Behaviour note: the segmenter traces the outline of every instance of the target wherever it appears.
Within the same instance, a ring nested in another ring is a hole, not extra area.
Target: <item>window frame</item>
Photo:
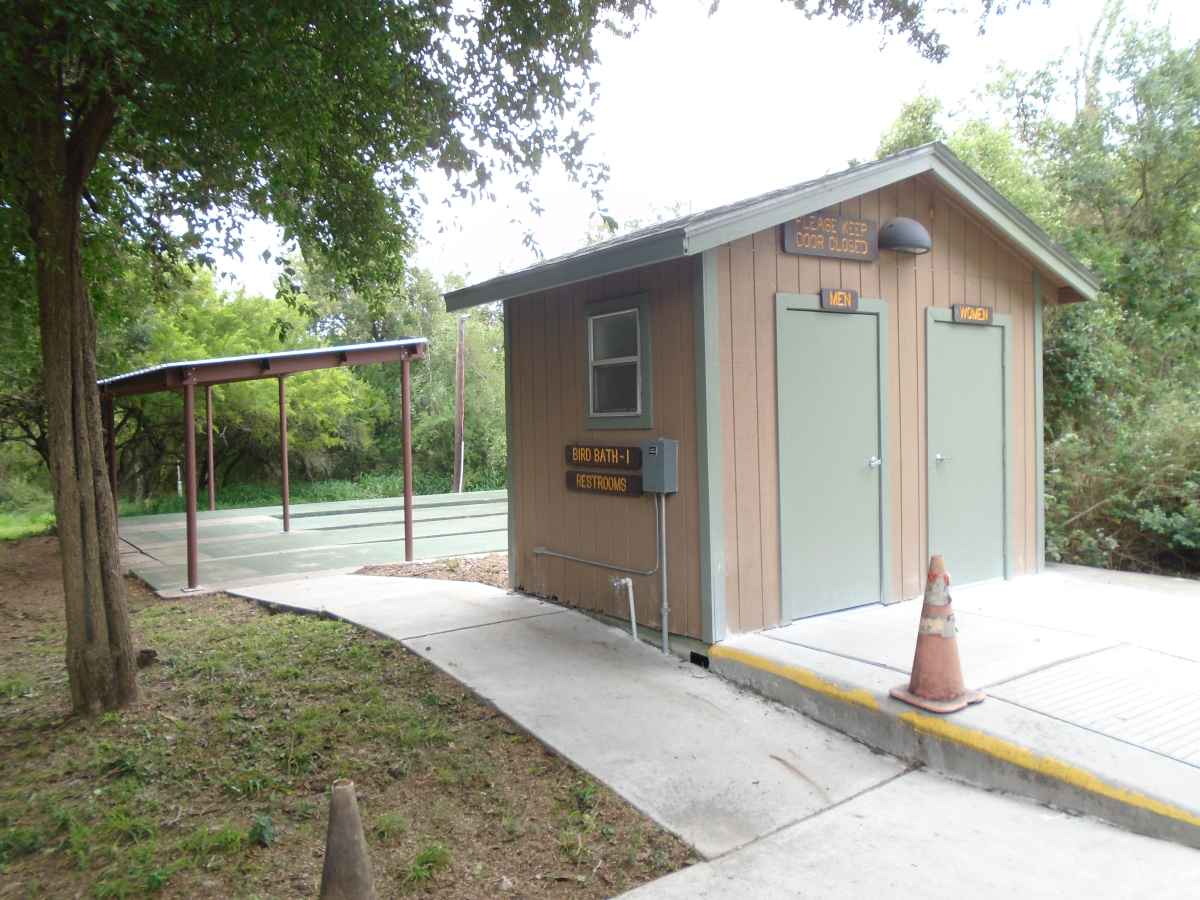
[[[649,429],[653,427],[652,408],[651,347],[650,337],[651,325],[647,293],[641,293],[588,304],[584,307],[585,320],[584,385],[586,393],[584,400],[584,419],[586,429]],[[594,411],[594,372],[597,367],[636,364],[637,411],[598,412]],[[616,357],[598,361],[594,359],[593,324],[595,320],[630,313],[635,312],[638,352],[637,356]]]

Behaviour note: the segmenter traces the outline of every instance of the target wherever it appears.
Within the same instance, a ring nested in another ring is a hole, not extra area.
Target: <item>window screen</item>
[[[642,370],[639,308],[589,317],[590,416],[627,416],[641,414],[641,388]]]

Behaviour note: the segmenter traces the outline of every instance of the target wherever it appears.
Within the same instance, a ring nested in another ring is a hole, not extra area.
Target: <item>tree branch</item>
[[[77,120],[67,140],[67,170],[68,186],[75,191],[82,192],[83,186],[92,171],[116,120],[117,103],[113,96],[107,93],[102,95]]]
[[[1118,498],[1121,494],[1116,494],[1104,498],[1064,521],[1060,527],[1065,528],[1106,504]]]

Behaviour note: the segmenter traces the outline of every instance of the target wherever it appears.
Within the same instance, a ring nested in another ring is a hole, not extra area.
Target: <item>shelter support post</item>
[[[411,393],[410,360],[407,352],[402,359],[402,417],[404,484],[404,527],[405,561],[413,561],[413,488],[412,465]]]
[[[207,448],[207,486],[208,508],[211,512],[215,510],[216,497],[214,451],[213,398],[213,389],[212,385],[206,385],[206,426]]]
[[[290,531],[290,506],[289,483],[287,418],[286,401],[285,378],[281,376],[278,380],[280,443],[281,483],[283,529],[285,533]]]
[[[185,478],[187,582],[188,589],[196,589],[199,583],[198,572],[197,485],[194,409],[194,381],[190,378],[183,384]]]
[[[455,411],[454,456],[451,492],[460,493],[464,491],[465,447],[464,439],[465,422],[465,327],[468,316],[462,315],[458,320],[455,383]]]
[[[115,433],[114,401],[112,397],[102,397],[102,410],[105,447],[105,456],[107,462],[114,512],[117,508],[117,496],[118,478]]]

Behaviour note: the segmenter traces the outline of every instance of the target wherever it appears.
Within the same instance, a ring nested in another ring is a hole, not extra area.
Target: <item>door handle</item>
[[[881,458],[877,456],[871,456],[866,460],[866,464],[868,468],[878,468],[881,466],[882,462]]]
[[[950,457],[944,455],[940,453],[936,453],[934,458],[936,463],[940,463],[950,461]]]

